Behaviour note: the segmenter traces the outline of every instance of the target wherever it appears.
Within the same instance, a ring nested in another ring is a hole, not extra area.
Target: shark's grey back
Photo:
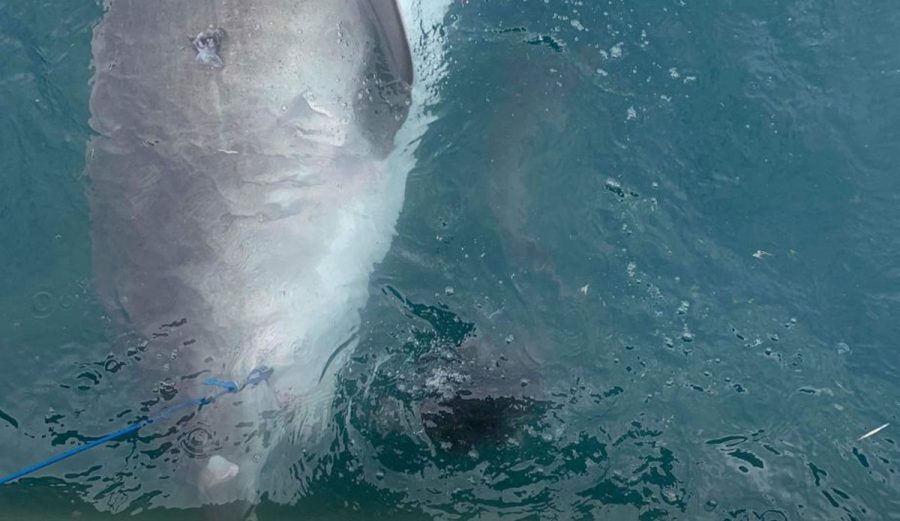
[[[155,475],[199,469],[218,453],[240,469],[239,478],[223,484],[197,477],[199,503],[251,498],[270,448],[281,436],[261,436],[256,422],[264,411],[279,416],[279,431],[314,429],[327,407],[335,373],[353,346],[360,308],[366,301],[368,275],[387,250],[400,207],[405,174],[388,167],[395,134],[406,117],[412,73],[402,22],[393,0],[108,0],[106,16],[95,30],[93,45],[95,74],[91,101],[92,125],[98,134],[88,146],[88,170],[92,183],[93,247],[98,288],[117,321],[151,341],[161,360],[142,364],[147,378],[171,380],[182,396],[203,393],[202,375],[239,379],[262,364],[275,368],[269,390],[242,398],[241,405],[217,404],[200,413],[208,446],[195,455],[175,455]],[[205,30],[216,30],[222,67],[197,60],[194,39]],[[190,505],[190,491],[174,486],[160,504]]]

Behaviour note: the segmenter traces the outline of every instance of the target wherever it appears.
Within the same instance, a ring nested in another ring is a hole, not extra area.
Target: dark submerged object
[[[442,401],[434,405],[430,404],[423,408],[422,415],[425,432],[432,441],[451,453],[463,453],[486,446],[496,446],[519,440],[523,427],[539,418],[544,408],[539,402],[527,397],[503,396],[487,396],[479,398],[473,398],[461,393],[448,400]]]
[[[540,373],[525,360],[511,359],[505,355],[496,353],[497,344],[480,340],[470,340],[454,349],[452,362],[446,359],[446,353],[435,360],[443,370],[453,375],[443,383],[437,393],[423,400],[419,407],[425,433],[433,443],[450,453],[465,453],[469,451],[500,447],[521,441],[523,430],[542,416],[549,404],[538,398]],[[429,374],[430,366],[424,374]]]

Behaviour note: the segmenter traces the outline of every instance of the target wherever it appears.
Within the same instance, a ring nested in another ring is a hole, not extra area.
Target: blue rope
[[[134,423],[126,427],[80,446],[76,447],[18,471],[0,478],[0,485],[3,485],[80,453],[84,452],[137,431],[146,426],[167,418],[178,411],[188,408],[210,404],[225,394],[238,393],[248,386],[254,386],[269,379],[274,369],[264,366],[252,370],[241,386],[236,382],[211,378],[204,380],[203,384],[223,388],[218,393],[205,397],[191,399],[164,409],[154,416]]]

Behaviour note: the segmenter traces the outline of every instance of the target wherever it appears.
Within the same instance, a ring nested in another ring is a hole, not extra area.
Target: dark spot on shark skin
[[[187,322],[187,318],[185,317],[168,323],[165,323],[161,325],[161,329],[168,328],[174,328],[182,326],[186,324]]]
[[[197,52],[196,59],[199,62],[212,68],[222,68],[224,63],[218,54],[226,34],[224,30],[220,28],[209,28],[190,40]]]

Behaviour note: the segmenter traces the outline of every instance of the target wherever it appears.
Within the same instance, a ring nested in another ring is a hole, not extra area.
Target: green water
[[[294,505],[261,504],[258,519],[700,519],[740,521],[900,519],[897,436],[900,292],[900,181],[896,177],[900,132],[900,7],[888,1],[649,2],[467,1],[453,3],[441,27],[413,28],[413,38],[442,38],[448,50],[433,123],[422,137],[393,248],[374,274],[359,347],[341,382],[334,414],[340,428],[326,458],[295,485],[303,497]],[[90,223],[83,166],[89,114],[91,29],[103,12],[91,2],[0,1],[0,275],[0,473],[12,471],[97,434],[117,428],[134,416],[142,386],[126,360],[130,341],[114,335],[91,288]],[[147,510],[154,484],[133,491],[114,486],[116,471],[155,443],[141,437],[82,456],[63,473],[50,470],[0,489],[0,519],[198,518],[200,513]],[[430,377],[464,372],[465,353],[475,351],[495,370],[486,380],[534,401],[517,413],[499,401],[453,433],[414,424]],[[890,421],[888,429],[859,442],[863,433]]]

